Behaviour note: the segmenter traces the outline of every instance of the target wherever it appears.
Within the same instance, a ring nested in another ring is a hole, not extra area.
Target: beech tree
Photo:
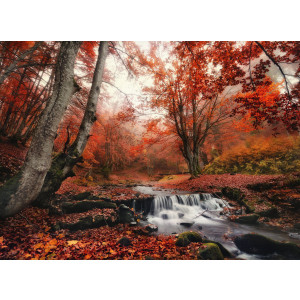
[[[41,190],[45,177],[51,165],[51,157],[54,140],[56,136],[57,129],[69,102],[72,96],[79,88],[74,79],[74,64],[81,42],[62,42],[57,60],[55,71],[55,79],[52,96],[49,99],[36,128],[26,158],[25,162],[20,172],[5,183],[0,189],[0,218],[4,218],[15,214],[36,199]]]
[[[209,60],[209,56],[207,55],[206,42],[202,42],[202,46],[199,51],[198,55],[201,55],[201,60],[196,61],[192,55],[184,49],[174,49],[172,58],[170,56],[171,63],[164,62],[157,54],[157,44],[152,44],[149,57],[145,55],[135,48],[137,56],[143,66],[145,74],[152,74],[154,82],[152,86],[143,90],[150,94],[150,107],[162,110],[162,114],[165,114],[165,125],[170,127],[169,132],[173,132],[180,140],[180,150],[187,163],[189,172],[193,178],[201,173],[200,162],[200,158],[205,165],[207,162],[203,147],[208,136],[212,134],[214,129],[220,126],[229,118],[230,112],[228,108],[226,97],[221,95],[228,83],[215,71],[210,69]]]
[[[48,206],[49,196],[58,190],[64,180],[68,177],[73,175],[72,170],[76,163],[82,160],[82,155],[88,140],[93,123],[96,121],[96,113],[97,103],[100,91],[106,58],[108,53],[108,42],[104,41],[100,43],[98,50],[98,56],[93,76],[92,85],[89,94],[84,116],[82,121],[76,138],[72,145],[65,151],[57,155],[53,160],[44,182],[41,192],[36,203],[42,206]]]

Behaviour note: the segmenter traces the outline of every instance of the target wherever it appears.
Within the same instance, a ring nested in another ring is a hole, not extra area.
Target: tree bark
[[[74,78],[74,64],[81,42],[62,42],[56,66],[55,77],[55,81],[52,95],[48,101],[45,109],[42,114],[38,124],[35,130],[29,150],[27,154],[25,162],[20,172],[15,176],[6,182],[0,189],[0,218],[8,217],[17,213],[36,199],[40,192],[44,182],[45,177],[51,165],[51,157],[54,141],[59,124],[63,116],[69,102],[72,96],[79,88],[75,83]]]
[[[92,126],[96,119],[95,115],[96,113],[98,99],[103,76],[105,63],[108,52],[108,42],[101,42],[98,51],[98,55],[91,88],[84,116],[77,136],[75,141],[69,148],[66,153],[60,153],[53,161],[50,169],[47,175],[41,192],[35,204],[42,207],[48,207],[49,197],[59,189],[63,181],[74,174],[72,170],[76,163],[82,160],[81,156],[87,143]]]

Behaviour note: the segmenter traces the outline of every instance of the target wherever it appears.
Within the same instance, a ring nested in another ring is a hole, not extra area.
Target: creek
[[[236,236],[248,233],[256,233],[278,241],[285,241],[300,244],[300,239],[295,239],[290,237],[288,232],[284,232],[277,228],[263,224],[258,223],[253,225],[247,225],[235,223],[228,220],[226,216],[222,215],[223,208],[230,205],[226,201],[208,193],[196,194],[191,194],[181,191],[177,191],[167,190],[156,189],[155,187],[143,186],[138,186],[134,189],[141,193],[154,196],[150,203],[148,201],[147,207],[139,207],[136,211],[147,211],[147,221],[152,224],[158,226],[158,234],[169,235],[191,230],[198,232],[206,238],[220,243],[229,250],[232,254],[238,258],[247,259],[273,259],[273,256],[267,256],[252,255],[241,252],[235,245],[231,238]]]

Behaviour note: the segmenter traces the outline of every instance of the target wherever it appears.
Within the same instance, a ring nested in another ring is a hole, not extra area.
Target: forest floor
[[[190,180],[188,174],[178,175],[167,175],[158,180],[158,176],[150,180],[146,175],[132,170],[128,175],[125,171],[117,174],[113,174],[110,181],[101,179],[100,175],[95,173],[91,176],[85,176],[86,170],[78,167],[77,176],[67,179],[52,200],[56,203],[67,201],[72,201],[77,194],[87,192],[102,199],[108,199],[110,203],[117,204],[112,208],[93,208],[86,211],[63,214],[57,214],[49,213],[49,210],[35,207],[28,207],[15,216],[0,221],[0,259],[153,259],[196,259],[199,248],[206,247],[201,243],[191,243],[185,247],[179,247],[175,245],[177,239],[176,235],[167,236],[154,234],[137,225],[114,223],[112,227],[108,222],[114,222],[117,217],[119,205],[136,198],[147,198],[147,195],[139,194],[132,188],[137,185],[151,185],[158,189],[169,189],[185,191],[189,193],[220,193],[223,187],[238,188],[244,195],[248,205],[254,208],[255,213],[274,208],[279,212],[277,216],[258,218],[260,222],[286,229],[290,228],[299,222],[299,208],[300,198],[299,173],[288,176],[278,175],[244,175],[240,174],[204,175]],[[97,216],[104,217],[106,224],[102,224],[101,227],[82,230],[72,230],[60,228],[53,231],[54,225],[60,222],[75,223],[81,219],[90,217],[94,221]],[[7,159],[1,154],[1,159],[6,162],[4,175],[1,180],[17,170],[21,160],[13,159],[7,165]],[[16,153],[14,147],[3,146],[0,150],[6,154],[10,152],[19,157],[25,152]],[[128,238],[128,245],[124,245],[119,241],[124,237]],[[231,199],[223,197],[236,207],[240,206]]]

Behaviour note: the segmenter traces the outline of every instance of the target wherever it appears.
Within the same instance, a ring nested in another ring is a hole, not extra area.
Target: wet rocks
[[[224,258],[220,249],[218,245],[214,243],[205,243],[202,245],[206,248],[199,248],[198,252],[197,259],[202,260],[223,260]]]
[[[212,243],[216,244],[219,248],[223,256],[223,257],[228,258],[232,258],[235,256],[227,250],[221,243],[213,241],[208,239],[204,239],[203,242],[206,243]]]
[[[123,204],[121,204],[118,209],[119,217],[118,215],[119,222],[124,224],[126,223],[130,224],[131,222],[135,222],[134,213],[130,208]]]
[[[238,216],[237,218],[231,219],[229,220],[236,222],[236,223],[247,224],[253,224],[257,223],[258,219],[259,219],[259,215],[255,214],[249,214],[251,215],[246,215]]]
[[[251,213],[254,212],[254,208],[247,204],[247,203],[244,198],[245,198],[245,194],[241,192],[242,191],[236,188],[226,187],[225,187],[221,189],[223,195],[231,200],[238,202],[240,205],[245,207],[247,213]]]
[[[148,231],[150,233],[157,232],[158,231],[158,227],[157,226],[152,224],[149,224],[145,226],[146,231]]]
[[[184,217],[184,213],[178,212],[178,218],[183,218]]]
[[[296,244],[290,243],[279,242],[263,236],[256,234],[244,234],[246,235],[239,236],[234,239],[234,243],[235,243],[239,250],[250,254],[263,255],[268,255],[276,253],[281,255],[283,259],[300,259],[300,248]]]
[[[166,214],[162,214],[161,216],[163,220],[167,220],[168,219],[168,215]]]
[[[203,239],[202,238],[200,234],[196,232],[188,231],[190,232],[184,232],[180,234],[179,235],[176,241],[175,245],[180,247],[184,247],[188,245],[192,242],[202,242]]]
[[[180,222],[179,225],[189,228],[190,227],[196,222],[192,221],[183,221],[185,222]]]

